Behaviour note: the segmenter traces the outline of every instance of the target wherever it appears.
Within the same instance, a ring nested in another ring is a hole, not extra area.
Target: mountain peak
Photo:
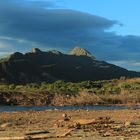
[[[61,55],[62,53],[60,51],[54,50],[52,50],[48,52],[58,55]]]
[[[70,51],[70,55],[83,56],[87,56],[92,58],[95,59],[95,57],[87,50],[78,46],[77,46]]]
[[[42,51],[38,48],[32,48],[32,53],[41,53]]]
[[[17,58],[22,58],[23,56],[23,54],[19,52],[16,52],[8,56],[7,57],[8,62],[10,60],[19,59]]]

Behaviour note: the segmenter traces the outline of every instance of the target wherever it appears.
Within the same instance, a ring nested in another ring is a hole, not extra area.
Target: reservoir
[[[131,107],[123,106],[113,106],[109,105],[111,106],[95,105],[93,106],[0,106],[0,112],[8,112],[23,111],[27,111],[32,110],[36,111],[51,110],[116,110],[131,109],[140,109],[140,106],[129,106]]]

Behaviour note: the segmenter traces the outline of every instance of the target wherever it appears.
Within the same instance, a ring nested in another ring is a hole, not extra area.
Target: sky
[[[66,53],[70,50],[77,45],[88,50],[99,60],[103,60],[112,63],[130,70],[140,71],[140,20],[139,16],[140,10],[139,6],[140,4],[140,0],[0,0],[0,58],[8,54],[19,51],[24,53],[25,52],[30,51],[32,47],[37,47],[43,50],[56,49]]]
[[[139,5],[140,7],[140,1],[138,0],[63,0],[63,2],[61,1],[59,5],[65,5],[66,8],[71,9],[78,10],[84,12],[86,12],[100,16],[110,19],[118,20],[120,23],[120,24],[124,25],[123,27],[115,26],[115,28],[112,28],[112,31],[116,31],[118,33],[116,34],[127,35],[129,34],[134,35],[140,35],[140,30],[139,26],[140,24],[140,20],[138,20],[138,19],[140,11]]]

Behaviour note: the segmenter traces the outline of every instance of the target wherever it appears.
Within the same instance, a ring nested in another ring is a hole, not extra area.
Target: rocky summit
[[[71,50],[69,54],[77,56],[85,56],[90,57],[94,59],[96,59],[90,52],[83,48],[77,47],[75,47],[75,48]]]
[[[139,77],[140,73],[126,70],[126,69],[117,66],[112,64],[110,64],[104,61],[100,61],[96,60],[94,56],[91,53],[84,49],[79,47],[75,47],[69,54],[65,54],[55,50],[44,52],[37,48],[32,49],[32,51],[27,53],[23,54],[19,52],[16,52],[7,57],[0,60],[0,82],[9,83],[16,83],[18,84],[36,82],[40,82],[44,81],[49,82],[53,82],[57,80],[61,80],[73,82],[79,82],[89,80],[106,80],[110,79],[119,78],[122,76],[129,77]]]

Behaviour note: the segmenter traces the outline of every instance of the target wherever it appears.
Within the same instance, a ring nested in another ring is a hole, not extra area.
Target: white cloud
[[[4,49],[12,47],[11,45],[3,43],[0,42],[0,49]]]
[[[125,67],[129,70],[133,70],[133,69],[137,71],[140,71],[140,62],[136,61],[131,60],[133,61],[129,60],[121,60],[119,61],[108,61],[108,62],[116,65],[121,67]]]

